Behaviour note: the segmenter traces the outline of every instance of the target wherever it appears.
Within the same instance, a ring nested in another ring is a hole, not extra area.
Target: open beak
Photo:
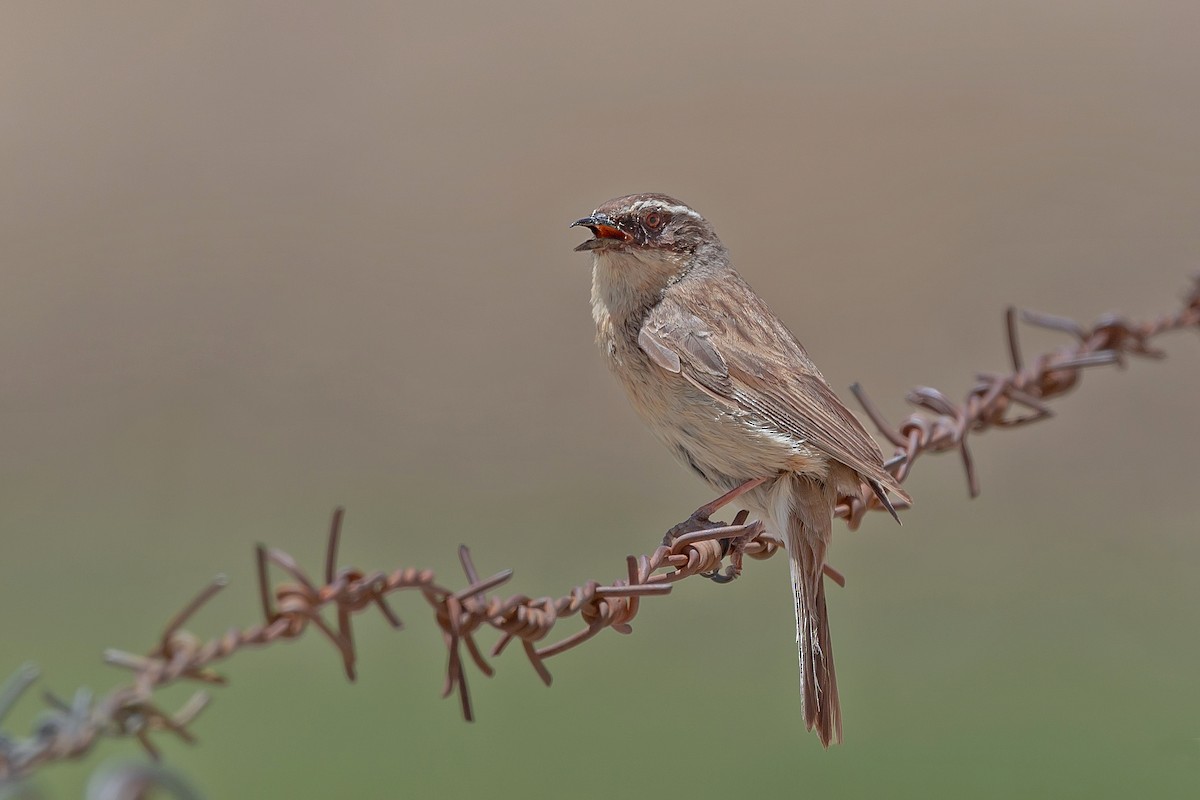
[[[575,251],[586,251],[617,246],[632,240],[632,235],[620,230],[612,220],[607,215],[597,214],[574,221],[570,227],[585,226],[592,231],[594,238],[585,241],[576,247]]]

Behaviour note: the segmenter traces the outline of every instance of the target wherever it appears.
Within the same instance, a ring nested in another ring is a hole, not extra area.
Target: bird
[[[885,465],[878,445],[836,395],[798,340],[735,270],[728,251],[706,218],[668,194],[640,193],[609,200],[569,227],[586,226],[593,235],[574,249],[593,255],[591,303],[599,350],[649,429],[679,461],[714,488],[740,499],[787,549],[795,612],[803,721],[825,747],[842,741],[843,730],[823,578],[835,507],[841,496],[868,501],[871,492],[899,523],[889,492],[912,503]]]

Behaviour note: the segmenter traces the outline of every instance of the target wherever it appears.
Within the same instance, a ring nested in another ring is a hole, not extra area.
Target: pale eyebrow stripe
[[[688,207],[675,205],[667,205],[658,200],[646,200],[638,203],[633,206],[631,210],[635,211],[639,211],[646,207],[655,207],[672,214],[682,214],[699,221],[704,219],[699,213]]]

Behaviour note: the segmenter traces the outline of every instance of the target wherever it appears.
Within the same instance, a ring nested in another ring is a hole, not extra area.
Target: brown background
[[[194,627],[205,635],[255,620],[250,546],[265,540],[316,564],[327,514],[336,503],[350,507],[344,560],[375,569],[410,563],[453,574],[455,546],[469,542],[483,571],[515,567],[511,592],[556,594],[587,578],[609,579],[708,495],[643,432],[593,350],[586,259],[567,224],[615,194],[649,190],[675,193],[712,219],[745,275],[797,332],[837,389],[860,379],[895,419],[908,386],[927,383],[960,395],[977,369],[1003,369],[1002,309],[1013,303],[1088,319],[1113,309],[1138,317],[1172,309],[1200,261],[1200,13],[1189,3],[1034,2],[557,4],[9,3],[0,14],[0,531],[0,674],[37,659],[50,689],[108,688],[121,676],[98,663],[103,647],[149,648],[160,621],[213,573],[227,571],[235,584]],[[953,458],[926,461],[909,485],[918,502],[900,530],[876,518],[832,550],[851,583],[832,597],[848,744],[826,755],[801,728],[783,563],[757,564],[734,586],[689,585],[646,607],[630,639],[611,634],[554,662],[555,688],[543,690],[515,651],[499,660],[496,680],[475,679],[479,724],[461,724],[455,704],[436,699],[444,655],[421,602],[399,603],[410,629],[394,636],[379,621],[362,624],[362,682],[346,686],[333,651],[314,641],[239,658],[198,727],[198,748],[167,744],[166,755],[212,797],[458,794],[608,796],[620,793],[891,796],[1191,796],[1200,777],[1196,471],[1197,339],[1173,339],[1168,362],[1090,375],[1054,421],[977,442],[984,497],[969,503]],[[75,796],[96,760],[48,772],[41,784],[58,796]],[[24,731],[35,710],[29,701],[10,722]],[[104,757],[134,753],[124,744],[101,747]],[[1036,333],[1028,349],[1059,340]]]

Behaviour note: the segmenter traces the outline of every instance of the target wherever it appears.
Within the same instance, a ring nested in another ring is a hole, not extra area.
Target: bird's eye
[[[657,230],[663,225],[663,216],[657,212],[651,212],[646,214],[643,220],[645,227],[649,230]]]

